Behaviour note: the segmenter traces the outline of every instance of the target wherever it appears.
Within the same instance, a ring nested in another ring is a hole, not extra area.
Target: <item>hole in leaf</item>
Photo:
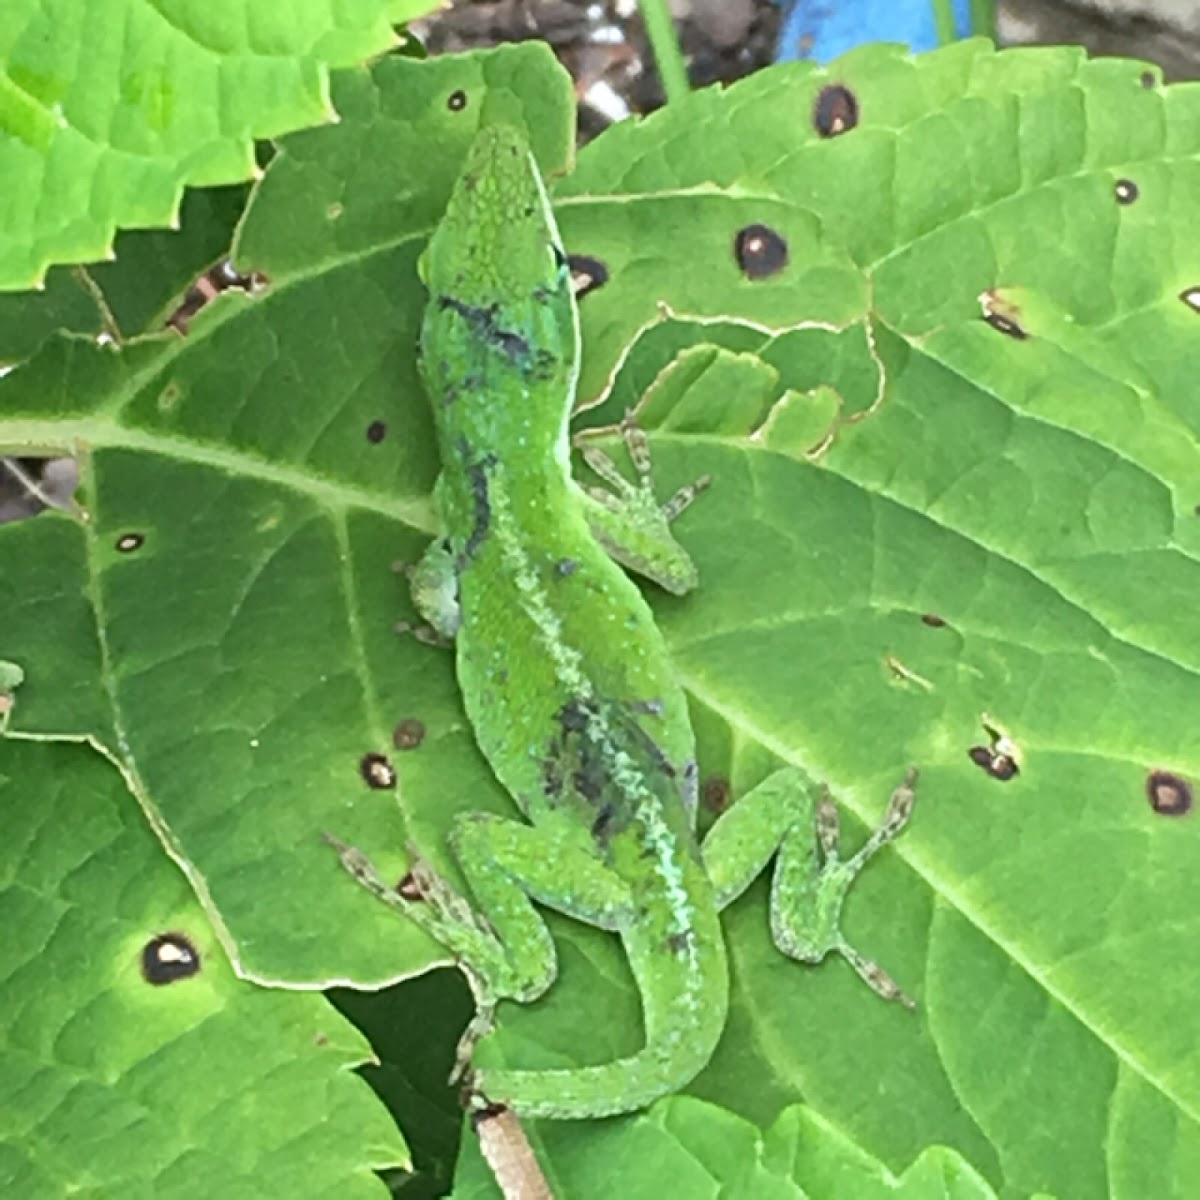
[[[858,103],[854,93],[841,84],[832,84],[823,88],[816,98],[813,111],[813,126],[822,138],[832,138],[848,132],[857,126],[859,119]]]
[[[1181,292],[1179,298],[1194,311],[1200,312],[1200,286],[1188,288]]]
[[[571,286],[577,301],[603,286],[609,279],[608,269],[602,261],[585,255],[568,255],[566,261],[571,273]]]
[[[245,276],[235,268],[229,259],[224,259],[199,277],[188,290],[179,306],[166,320],[167,325],[186,335],[192,321],[201,310],[223,292],[230,290],[241,290],[253,295],[262,291],[271,282],[266,274],[257,272]]]
[[[1160,815],[1174,817],[1183,816],[1190,812],[1195,801],[1192,788],[1188,781],[1171,772],[1163,770],[1154,770],[1149,773],[1146,782],[1146,793],[1152,809]]]
[[[143,947],[141,964],[143,977],[153,986],[163,986],[197,974],[201,968],[200,955],[190,940],[182,933],[167,933],[153,938]]]
[[[360,760],[360,773],[370,787],[379,790],[389,789],[395,786],[397,778],[395,768],[385,756],[377,753],[368,753]]]
[[[737,232],[734,244],[734,254],[739,267],[748,278],[754,280],[766,278],[778,273],[788,264],[788,248],[785,239],[772,228],[759,224],[752,224]]]
[[[973,763],[982,769],[993,778],[1005,782],[1009,781],[1019,773],[1019,768],[1015,760],[1009,755],[1000,751],[995,747],[975,746],[968,749],[968,755]]]
[[[447,106],[450,111],[457,112],[464,110],[468,102],[468,98],[465,91],[460,89],[451,93],[447,100]]]
[[[136,532],[128,532],[120,536],[115,543],[115,547],[119,553],[131,553],[141,548],[145,542],[145,537],[142,533]]]
[[[1136,183],[1128,179],[1118,179],[1114,186],[1114,192],[1117,202],[1123,205],[1133,204],[1139,197],[1140,191]]]
[[[971,761],[991,776],[1001,781],[1011,780],[1020,772],[1019,751],[1014,741],[986,714],[982,714],[980,722],[990,739],[990,744],[986,746],[973,746],[967,751]]]
[[[1026,330],[1009,318],[993,311],[989,311],[984,314],[983,318],[990,326],[1003,334],[1016,340],[1026,340],[1029,336]]]

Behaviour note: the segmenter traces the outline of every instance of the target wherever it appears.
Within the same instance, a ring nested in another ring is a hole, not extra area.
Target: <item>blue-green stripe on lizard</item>
[[[643,595],[613,558],[680,594],[696,584],[695,568],[668,528],[705,480],[659,505],[651,490],[646,439],[628,422],[625,435],[639,479],[631,485],[593,448],[585,457],[612,490],[583,490],[570,477],[568,428],[579,361],[579,324],[570,275],[545,190],[523,133],[505,124],[481,129],[422,262],[429,295],[421,338],[421,367],[437,426],[442,468],[435,495],[444,531],[412,574],[414,602],[439,637],[454,640],[462,702],[480,748],[526,821],[479,813],[458,818],[450,844],[472,891],[470,902],[419,860],[411,873],[417,900],[389,889],[362,854],[330,837],[347,870],[451,950],[471,983],[480,1010],[459,1047],[462,1070],[501,998],[530,1002],[551,986],[556,970],[553,942],[534,902],[620,935],[642,1001],[645,1047],[627,1059],[569,1070],[478,1070],[469,1079],[474,1103],[504,1103],[525,1116],[592,1117],[634,1110],[686,1085],[709,1061],[726,1022],[729,980],[719,916],[778,853],[771,899],[773,938],[784,953],[808,963],[841,952],[879,994],[910,1003],[888,976],[849,947],[838,930],[842,901],[862,863],[904,826],[911,810],[913,773],[895,793],[883,824],[852,860],[838,859],[836,812],[793,767],[776,772],[718,819],[701,850],[695,835],[697,780],[694,738],[682,689]]]

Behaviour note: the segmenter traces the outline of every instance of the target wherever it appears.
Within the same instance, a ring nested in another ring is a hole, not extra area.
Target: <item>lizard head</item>
[[[578,321],[569,268],[543,182],[524,132],[509,124],[485,125],[476,135],[443,216],[422,257],[421,274],[430,294],[421,334],[422,375],[435,407],[457,403],[477,380],[476,390],[490,392],[495,405],[498,381],[519,380],[526,397],[546,396],[549,404],[569,407],[578,363]]]

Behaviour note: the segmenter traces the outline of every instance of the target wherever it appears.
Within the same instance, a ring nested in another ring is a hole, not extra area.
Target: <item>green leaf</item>
[[[56,267],[47,272],[44,289],[34,294],[0,294],[0,362],[16,362],[31,356],[52,333],[63,330],[125,339],[161,328],[195,280],[229,252],[235,225],[245,204],[247,189],[241,186],[188,192],[181,205],[179,230],[123,233],[115,240],[114,261],[87,268]]]
[[[249,0],[212,0],[200,5],[173,0],[149,6],[139,0],[101,0],[93,4],[47,6],[39,0],[8,0],[0,43],[0,175],[5,181],[5,205],[0,211],[0,290],[37,285],[51,264],[94,261],[107,255],[117,228],[170,226],[174,222],[184,187],[236,183],[254,175],[253,141],[331,119],[327,69],[352,65],[394,44],[393,23],[422,15],[435,6],[418,0],[306,0],[276,7]]]
[[[115,770],[90,749],[10,740],[0,765],[0,910],[6,931],[0,958],[3,993],[3,1048],[0,1052],[0,1175],[6,1194],[29,1200],[53,1200],[64,1195],[196,1197],[386,1197],[373,1169],[407,1163],[407,1150],[386,1112],[350,1068],[370,1057],[368,1044],[319,996],[257,988],[234,977],[215,933],[182,876],[165,856]]]
[[[797,1105],[784,1110],[765,1132],[719,1107],[681,1096],[661,1101],[644,1113],[594,1126],[581,1135],[578,1123],[546,1125],[541,1152],[556,1165],[555,1182],[561,1194],[580,1200],[612,1196],[721,1196],[736,1200],[845,1200],[995,1200],[996,1193],[959,1156],[943,1148],[927,1149],[899,1178],[807,1108]],[[453,1200],[482,1200],[498,1195],[477,1149],[466,1140]]]
[[[336,97],[344,123],[286,143],[244,223],[239,261],[273,280],[262,294],[227,293],[202,311],[187,335],[137,341],[121,348],[62,338],[0,383],[0,443],[67,449],[78,439],[88,449],[80,467],[85,523],[58,513],[0,529],[2,653],[27,671],[11,727],[42,735],[93,738],[123,765],[132,787],[225,931],[238,973],[265,982],[382,984],[445,960],[444,952],[349,885],[322,833],[376,848],[399,880],[410,835],[444,859],[438,836],[424,837],[410,795],[444,795],[448,776],[462,778],[464,802],[490,790],[497,806],[507,802],[471,754],[448,655],[393,632],[409,602],[396,563],[415,560],[433,527],[427,496],[436,470],[429,416],[412,357],[423,299],[414,264],[458,168],[448,149],[461,156],[486,110],[532,113],[548,168],[561,168],[570,154],[570,83],[544,46],[427,62],[385,58],[373,71],[340,75]],[[332,145],[333,166],[310,159],[313,143]],[[390,787],[371,768],[384,760],[399,774]],[[348,163],[381,165],[359,177]],[[404,749],[414,728],[420,755]]]

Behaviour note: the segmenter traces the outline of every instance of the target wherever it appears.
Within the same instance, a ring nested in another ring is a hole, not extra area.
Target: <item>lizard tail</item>
[[[471,1088],[489,1102],[503,1104],[522,1116],[561,1119],[596,1118],[635,1111],[686,1086],[710,1060],[725,1024],[728,1005],[728,973],[722,935],[715,911],[703,929],[693,928],[666,947],[660,941],[648,946],[645,932],[624,931],[623,938],[642,1000],[646,1033],[645,1047],[633,1055],[599,1065],[568,1069],[532,1070],[478,1070],[474,1075]]]

